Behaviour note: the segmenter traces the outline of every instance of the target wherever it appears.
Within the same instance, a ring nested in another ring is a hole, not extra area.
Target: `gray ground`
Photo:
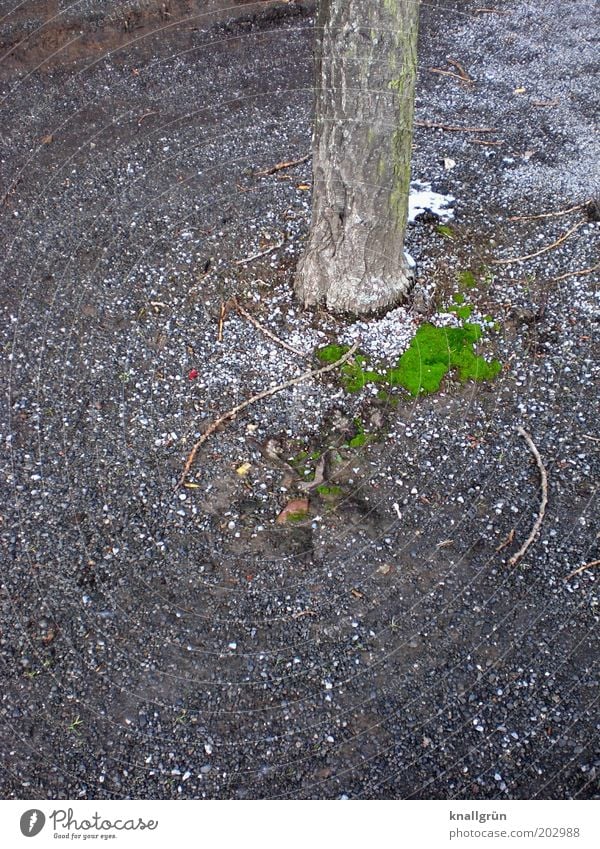
[[[310,137],[312,19],[301,7],[246,8],[244,20],[214,26],[174,15],[158,37],[151,16],[132,36],[101,16],[94,23],[103,47],[85,61],[77,44],[49,57],[65,33],[40,34],[29,70],[22,45],[0,62],[2,111],[3,372],[8,390],[2,420],[1,794],[3,798],[341,798],[598,798],[597,564],[565,581],[571,570],[598,559],[597,481],[598,275],[582,272],[598,263],[598,223],[591,207],[554,217],[510,222],[509,217],[574,207],[598,196],[598,14],[593,0],[496,2],[494,12],[476,11],[480,3],[439,2],[423,6],[417,119],[494,132],[456,132],[417,127],[413,176],[456,198],[451,241],[426,217],[410,227],[406,246],[419,264],[415,307],[398,313],[398,333],[430,316],[458,290],[458,274],[470,268],[479,284],[466,294],[477,316],[491,315],[500,329],[487,332],[480,352],[503,361],[503,372],[492,385],[446,381],[440,394],[391,404],[370,392],[345,394],[334,374],[277,394],[217,432],[203,447],[187,479],[198,487],[173,490],[193,441],[212,419],[256,391],[298,374],[315,362],[285,350],[232,310],[217,341],[220,306],[235,292],[258,321],[305,353],[348,332],[348,323],[318,311],[303,312],[290,296],[291,274],[309,224],[309,163],[262,178],[252,172],[308,152]],[[282,464],[299,453],[331,448],[324,473],[343,493],[333,505],[312,491],[310,520],[281,526],[274,518],[299,489]],[[516,568],[506,564],[533,526],[540,502],[539,474],[518,425],[530,431],[549,472],[549,503],[539,538]],[[3,43],[15,46],[26,27],[4,2]],[[538,252],[579,224],[559,246],[526,261],[496,266],[493,261]],[[373,439],[363,447],[347,448],[358,416]],[[430,68],[458,72],[446,59],[458,60],[475,82],[470,86]],[[394,332],[394,324],[371,321],[362,335]],[[236,263],[283,241],[264,257]],[[496,552],[514,528],[514,542]]]

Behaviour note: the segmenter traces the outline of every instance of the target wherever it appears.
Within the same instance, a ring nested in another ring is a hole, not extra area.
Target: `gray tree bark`
[[[412,281],[403,248],[409,192],[415,82],[417,63],[418,0],[320,0],[317,21],[315,124],[313,132],[313,193],[312,222],[307,246],[296,270],[295,292],[306,305],[324,302],[331,311],[361,314],[382,310],[405,300]]]

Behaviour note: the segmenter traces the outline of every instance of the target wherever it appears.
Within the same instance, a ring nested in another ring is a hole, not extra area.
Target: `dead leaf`
[[[514,91],[513,93],[516,94],[522,94],[526,92],[526,88],[524,87],[517,87]]]
[[[378,573],[385,575],[389,574],[392,569],[392,565],[387,563],[384,563],[379,566],[377,570]]]
[[[238,476],[243,477],[247,475],[251,468],[251,464],[249,462],[245,462],[235,469]]]
[[[276,519],[276,524],[282,524],[290,520],[301,520],[307,516],[309,509],[309,501],[305,498],[295,499],[288,502],[278,515]]]
[[[201,487],[201,485],[197,483],[189,482],[185,482],[183,487],[190,489],[196,489]]]
[[[456,167],[456,161],[446,156],[443,160],[444,169],[447,170],[451,170]]]
[[[50,144],[54,141],[53,135],[52,134],[48,134],[41,137],[40,142],[45,145]]]
[[[304,191],[310,190],[310,186],[309,184],[301,183],[296,186],[297,190]]]

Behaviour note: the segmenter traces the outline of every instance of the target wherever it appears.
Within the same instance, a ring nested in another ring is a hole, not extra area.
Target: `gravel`
[[[182,19],[156,38],[149,24],[136,42],[26,70],[21,57],[5,66],[0,87],[5,117],[1,163],[5,407],[1,423],[2,548],[0,745],[2,798],[598,798],[597,567],[565,576],[599,556],[597,505],[598,276],[584,271],[597,264],[598,222],[583,204],[599,195],[594,108],[600,90],[594,48],[595,2],[510,1],[485,14],[473,2],[424,4],[416,119],[493,130],[475,133],[417,127],[412,179],[453,200],[446,230],[438,207],[415,216],[405,246],[418,265],[412,303],[360,322],[300,308],[291,295],[292,272],[306,237],[310,208],[309,162],[259,178],[253,172],[305,155],[310,145],[312,19],[307,8],[273,9],[215,25]],[[457,315],[440,312],[460,291],[486,330],[478,352],[504,364],[493,384],[461,384],[451,374],[434,396],[381,398],[376,385],[348,395],[334,372],[273,395],[217,431],[203,446],[183,488],[174,489],[192,445],[211,421],[252,394],[318,366],[313,351],[326,343],[356,340],[375,363],[389,364],[405,350],[421,321],[458,325]],[[530,431],[549,472],[549,503],[540,536],[516,568],[506,564],[533,527],[540,500],[538,472],[518,426]],[[291,498],[305,497],[288,466],[306,479],[320,461],[326,484],[342,489],[337,500],[312,488],[307,520],[277,525],[276,517]],[[218,331],[222,307],[234,294],[258,322],[306,356],[284,349],[230,306]],[[446,59],[458,60],[475,82],[469,86],[430,68],[457,70]],[[563,216],[512,220],[578,206]],[[496,262],[539,252],[530,261]],[[579,224],[556,248],[541,251]]]

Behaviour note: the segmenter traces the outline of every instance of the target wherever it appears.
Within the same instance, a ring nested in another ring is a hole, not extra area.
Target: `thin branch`
[[[279,234],[282,236],[281,241],[277,244],[273,245],[267,249],[245,258],[237,260],[233,263],[236,265],[242,265],[254,261],[254,260],[267,255],[279,248],[282,247],[285,242],[285,237],[283,234]]]
[[[571,272],[567,272],[552,278],[551,277],[549,282],[557,282],[568,278],[574,276],[584,276],[592,273],[596,271],[600,270],[600,263],[597,265],[577,271]]]
[[[542,496],[537,517],[531,532],[522,546],[508,561],[508,566],[514,566],[520,561],[535,540],[540,530],[543,521],[548,500],[548,485],[547,474],[540,454],[530,435],[525,431],[523,427],[519,426],[517,432],[524,438],[535,458],[540,474]]]
[[[584,208],[585,206],[586,208],[588,201],[566,209],[539,214],[531,215],[512,216],[507,219],[510,221],[535,220],[548,218],[551,217],[559,217]]]
[[[222,342],[223,338],[223,330],[224,322],[228,309],[228,304],[225,302],[221,302],[218,324],[217,342]]]
[[[293,353],[305,359],[310,357],[311,355],[297,349],[278,337],[265,327],[240,304],[235,296],[232,296],[231,302],[241,315],[243,316],[251,323],[262,333],[276,343]]]
[[[508,546],[513,542],[515,535],[515,530],[516,529],[512,528],[502,543],[494,550],[498,553]]]
[[[464,83],[472,84],[472,79],[461,74],[446,70],[435,68],[428,68],[429,72],[454,78]]]
[[[504,140],[497,140],[497,141],[478,139],[470,139],[471,143],[482,145],[491,146],[501,146],[504,142]]]
[[[312,378],[334,370],[351,358],[359,346],[356,342],[341,358],[319,369],[307,371],[295,378],[260,392],[226,412],[210,424],[194,445],[186,460],[183,471],[174,489],[178,489],[184,484],[185,479],[193,464],[200,448],[215,431],[223,424],[233,419],[241,412],[253,404],[265,398]]]
[[[566,581],[586,570],[596,566],[600,565],[600,560],[596,560],[586,563],[574,570],[568,575],[563,579]]]
[[[300,158],[295,160],[293,160],[280,162],[262,171],[254,172],[252,176],[257,177],[268,176],[281,170],[301,164],[309,160],[312,154],[307,154]]]
[[[142,126],[141,125],[145,119],[151,116],[161,114],[157,111],[149,111],[145,113],[138,119],[138,126]]]
[[[528,260],[539,256],[556,248],[565,241],[575,232],[587,222],[583,220],[578,222],[566,232],[561,237],[551,244],[546,246],[535,252],[530,254],[506,259],[492,260],[491,263],[495,265],[505,265]]]
[[[448,131],[471,133],[488,133],[495,132],[495,128],[483,127],[469,127],[450,125],[438,122],[419,120],[415,120],[413,125],[420,127],[434,129],[440,129]]]

